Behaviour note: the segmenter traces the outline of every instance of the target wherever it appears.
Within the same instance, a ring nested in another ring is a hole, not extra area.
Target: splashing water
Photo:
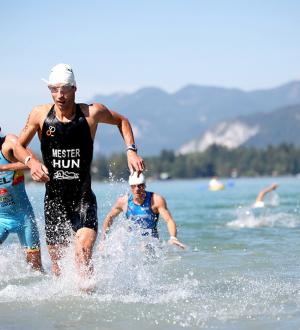
[[[266,205],[269,206],[274,207],[278,207],[280,204],[280,199],[279,194],[275,191],[273,191],[267,195],[266,200]]]
[[[274,213],[266,208],[260,208],[254,209],[247,207],[239,206],[236,210],[236,219],[225,224],[230,227],[239,229],[240,228],[247,228],[268,227],[272,227],[276,226],[281,227],[294,228],[300,225],[300,219],[291,214],[283,213],[285,212]]]
[[[234,205],[239,205],[241,197],[249,195],[232,190],[217,197],[207,193],[202,199],[191,188],[191,182],[180,181],[175,188],[172,182],[157,185],[157,191],[163,190],[163,195],[168,197],[171,209],[177,217],[180,238],[191,247],[183,251],[151,237],[142,237],[138,227],[129,232],[126,220],[122,218],[116,220],[102,248],[95,246],[93,259],[94,275],[88,284],[94,287],[92,295],[81,292],[74,260],[74,248],[70,245],[61,261],[62,275],[56,279],[50,272],[50,260],[42,238],[42,258],[47,275],[37,274],[26,264],[22,250],[14,237],[0,246],[0,306],[1,328],[6,329],[133,329],[197,329],[201,328],[220,329],[296,329],[300,321],[299,312],[300,304],[299,251],[299,212],[295,211],[296,192],[291,198],[290,207],[282,208],[283,204],[288,205],[285,195],[277,209],[272,209],[256,219],[250,209],[239,207],[233,215]],[[126,189],[125,185],[110,182],[104,186],[96,186],[95,192],[104,209],[101,219],[117,196]],[[253,189],[253,197],[258,189],[259,182]],[[190,197],[185,201],[182,197],[183,193]],[[43,239],[43,227],[40,223],[40,232]],[[204,199],[210,207],[204,207]],[[166,238],[161,230],[161,239]],[[180,202],[180,210],[175,208]]]

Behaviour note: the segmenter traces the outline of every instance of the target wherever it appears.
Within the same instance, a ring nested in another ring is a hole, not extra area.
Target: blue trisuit
[[[150,233],[152,237],[158,238],[157,224],[159,216],[159,214],[152,211],[151,206],[151,201],[153,193],[146,191],[146,196],[142,205],[138,205],[133,202],[133,198],[132,194],[129,195],[128,200],[128,206],[126,214],[126,217],[135,224],[140,226],[142,229],[142,235],[146,237]]]
[[[25,248],[34,250],[39,249],[40,244],[38,231],[33,210],[25,189],[24,180],[24,172],[19,170],[17,171],[6,171],[0,172],[0,244],[3,243],[10,233],[17,233],[21,245]],[[10,162],[3,156],[2,152],[0,152],[0,164],[9,164]]]

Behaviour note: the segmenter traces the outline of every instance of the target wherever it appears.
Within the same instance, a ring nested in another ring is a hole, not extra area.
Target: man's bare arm
[[[103,105],[95,103],[91,106],[95,115],[95,119],[97,123],[103,123],[115,125],[119,128],[120,133],[124,141],[126,146],[128,146],[135,143],[134,137],[131,125],[128,119],[118,113],[108,109]],[[128,166],[131,174],[134,170],[139,173],[145,170],[144,160],[134,151],[128,150],[127,152]]]
[[[153,198],[154,200],[154,206],[158,211],[158,212],[166,223],[167,225],[168,231],[170,236],[169,243],[172,244],[176,245],[183,249],[185,248],[185,245],[178,240],[176,236],[177,236],[177,227],[175,222],[169,210],[168,209],[167,204],[164,198],[158,194],[154,194]]]
[[[17,161],[13,154],[13,151],[14,147],[18,140],[17,136],[13,134],[10,134],[6,135],[5,140],[3,144],[1,149],[2,153],[7,160],[11,162],[12,163],[5,164],[1,164],[0,167],[0,171],[13,171],[29,169],[29,168],[22,163]],[[28,149],[30,153],[31,151],[32,150]]]
[[[265,188],[261,191],[259,193],[256,199],[256,202],[259,202],[264,200],[266,194],[276,189],[277,189],[278,185],[278,184],[275,183]]]
[[[32,111],[29,116],[27,121],[19,137],[17,142],[14,147],[13,152],[16,159],[28,166],[30,168],[32,179],[36,181],[41,181],[45,182],[49,181],[48,172],[47,168],[41,163],[33,153],[29,153],[26,147],[30,142],[34,136],[40,129],[40,122],[42,113],[40,108],[36,106]]]
[[[125,210],[125,204],[127,203],[128,197],[126,196],[122,196],[124,197],[120,197],[113,206],[110,212],[108,213],[103,222],[101,236],[101,241],[103,241],[105,239],[107,231],[108,231],[111,226],[113,222],[113,219],[117,217],[121,212]]]
[[[11,171],[24,170],[28,169],[26,170],[30,169],[22,163],[20,162],[17,162],[13,163],[0,165],[0,172],[5,171]]]

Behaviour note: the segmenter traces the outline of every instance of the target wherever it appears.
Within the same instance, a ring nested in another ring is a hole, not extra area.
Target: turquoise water
[[[95,249],[94,258],[95,277],[92,281],[96,291],[90,296],[79,292],[73,260],[73,252],[71,247],[62,262],[63,274],[60,279],[54,279],[50,273],[50,263],[45,246],[43,228],[43,185],[29,184],[27,190],[38,218],[43,250],[43,261],[47,274],[43,276],[33,273],[24,262],[22,252],[13,234],[0,248],[0,329],[180,329],[184,328],[199,329],[298,329],[300,322],[300,271],[299,266],[300,240],[299,178],[289,177],[285,178],[268,178],[225,180],[226,188],[222,191],[212,192],[207,189],[208,180],[149,182],[147,188],[166,197],[168,205],[178,225],[178,238],[189,247],[184,252],[165,243],[168,237],[164,221],[160,220],[161,244],[153,243],[153,252],[151,256],[142,249],[143,243],[138,233],[128,233],[122,216],[116,221],[102,253]],[[116,198],[127,190],[126,183],[94,183],[93,188],[98,198],[100,223]],[[250,208],[259,190],[275,181],[280,184],[277,192],[270,195],[266,202],[268,207],[256,218]]]

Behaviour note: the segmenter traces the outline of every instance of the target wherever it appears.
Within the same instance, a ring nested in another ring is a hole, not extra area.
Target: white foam
[[[279,227],[294,228],[300,225],[300,221],[299,217],[294,214],[290,214],[282,212],[275,213],[267,208],[263,208],[255,210],[251,209],[251,208],[239,206],[236,211],[236,219],[225,224],[229,227],[240,229],[238,228],[246,228],[269,227],[273,227],[277,226]]]

